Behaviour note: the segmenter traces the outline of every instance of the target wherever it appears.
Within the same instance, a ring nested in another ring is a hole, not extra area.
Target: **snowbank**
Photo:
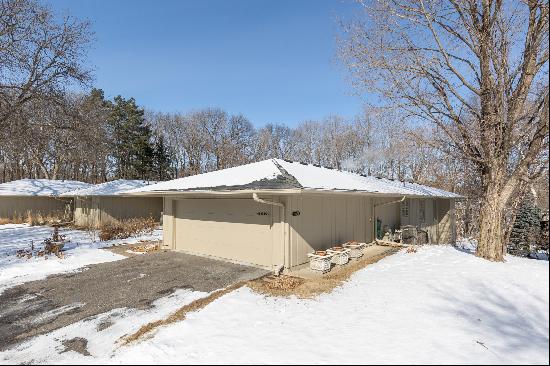
[[[187,319],[161,329],[140,343],[124,346],[114,345],[115,335],[129,333],[137,327],[132,323],[143,324],[140,311],[127,313],[111,327],[101,331],[88,327],[84,321],[37,338],[0,355],[0,361],[8,363],[40,362],[57,363],[136,363],[140,364],[181,363],[219,364],[258,363],[302,364],[323,363],[429,363],[499,363],[549,363],[549,268],[547,262],[508,257],[506,263],[491,263],[449,246],[420,248],[417,253],[400,252],[354,274],[351,279],[332,292],[311,300],[267,297],[245,288],[230,293],[197,312],[188,314]],[[72,352],[57,354],[63,348],[60,342],[78,335],[89,339],[88,357]],[[185,303],[172,302],[167,298],[163,313],[174,311]]]
[[[9,224],[0,226],[0,293],[9,287],[30,281],[42,279],[52,274],[74,271],[87,265],[118,260],[126,257],[107,251],[98,249],[124,243],[132,244],[142,240],[160,240],[162,236],[162,230],[157,230],[151,234],[133,238],[100,242],[90,233],[80,230],[60,229],[60,234],[64,234],[69,241],[64,248],[65,259],[60,259],[54,256],[49,256],[47,260],[43,257],[34,257],[30,259],[18,258],[14,255],[19,250],[29,249],[34,242],[35,248],[40,248],[44,239],[52,236],[53,228],[45,226],[30,226],[26,224]]]

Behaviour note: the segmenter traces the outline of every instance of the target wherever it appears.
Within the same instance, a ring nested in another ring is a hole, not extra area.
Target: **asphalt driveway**
[[[266,271],[259,269],[176,252],[158,252],[134,256],[118,261],[87,266],[81,272],[51,276],[44,280],[29,282],[9,289],[0,294],[0,351],[5,349],[30,337],[57,329],[89,317],[122,307],[143,309],[149,308],[156,299],[166,296],[175,290],[185,288],[205,292],[210,292],[243,280],[253,279],[265,275]]]

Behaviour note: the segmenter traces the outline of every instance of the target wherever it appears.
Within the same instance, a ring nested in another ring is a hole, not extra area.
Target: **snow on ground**
[[[125,308],[113,310],[84,320],[35,338],[30,342],[6,352],[0,352],[0,364],[9,364],[23,362],[38,364],[48,363],[81,364],[86,364],[95,359],[89,358],[73,351],[64,352],[65,348],[61,341],[77,338],[83,338],[87,340],[87,351],[94,355],[110,353],[121,347],[121,337],[134,332],[147,323],[163,319],[171,314],[175,308],[188,304],[195,300],[208,294],[189,290],[177,290],[170,295],[159,299],[154,302],[151,309],[141,310]]]
[[[92,233],[80,230],[68,229],[60,229],[60,234],[64,234],[69,242],[64,246],[64,260],[52,255],[48,256],[47,260],[43,257],[35,257],[28,259],[15,257],[17,250],[28,250],[33,242],[36,249],[42,247],[42,241],[46,238],[52,236],[53,228],[46,226],[30,226],[26,224],[8,224],[0,226],[0,294],[6,288],[30,281],[42,279],[52,274],[74,271],[87,265],[118,260],[126,257],[104,250],[98,249],[124,243],[132,244],[142,240],[160,240],[162,236],[162,230],[156,230],[150,235],[145,235],[133,238],[107,241],[99,241]]]
[[[526,363],[549,364],[549,262],[509,257],[506,263],[491,263],[449,246],[421,247],[417,253],[401,252],[359,271],[348,281],[332,292],[310,300],[268,297],[243,288],[228,294],[199,311],[188,314],[187,319],[161,329],[142,342],[128,346],[113,343],[116,335],[129,333],[143,323],[143,312],[124,310],[126,317],[100,333],[85,321],[33,339],[13,349],[0,354],[0,362],[11,363],[41,362],[56,363],[203,363],[247,363],[278,363],[283,364],[310,363],[478,363]],[[73,352],[58,354],[54,351],[62,349],[61,341],[79,336],[88,338],[90,357]],[[205,295],[194,293],[177,294],[175,302],[165,298],[157,313],[168,313],[189,302],[191,297]],[[184,298],[180,304],[178,295]]]

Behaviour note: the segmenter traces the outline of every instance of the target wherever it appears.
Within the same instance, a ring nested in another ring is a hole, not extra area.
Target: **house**
[[[120,196],[120,194],[126,191],[147,186],[156,182],[151,182],[140,180],[128,180],[121,179],[95,185],[79,190],[63,193],[62,197],[74,197],[74,221],[75,225],[85,227],[99,227],[104,224],[123,219],[136,218],[146,218],[151,217],[160,222],[163,206],[163,202],[162,198],[156,197],[132,197]]]
[[[404,225],[414,225],[426,229],[432,243],[451,243],[455,241],[454,202],[459,196],[453,193],[417,184],[394,181],[337,170],[319,166],[277,159],[271,159],[258,162],[164,182],[127,192],[128,196],[163,196],[164,204],[164,248],[211,256],[272,269],[292,269],[308,262],[307,254],[349,241],[373,242],[377,228],[397,229]]]
[[[71,205],[73,200],[69,197],[63,198],[59,196],[64,193],[72,190],[85,188],[91,186],[89,184],[77,181],[61,180],[35,179],[23,179],[0,184],[0,218],[13,219],[17,217],[24,217],[29,213],[45,216],[62,216],[69,217],[72,211]]]

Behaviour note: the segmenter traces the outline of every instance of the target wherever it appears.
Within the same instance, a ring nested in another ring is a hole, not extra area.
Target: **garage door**
[[[193,253],[208,255],[241,262],[264,266],[271,266],[272,262],[272,206],[260,204],[250,199],[189,199],[185,200],[178,200],[176,206],[175,250],[183,250]]]

